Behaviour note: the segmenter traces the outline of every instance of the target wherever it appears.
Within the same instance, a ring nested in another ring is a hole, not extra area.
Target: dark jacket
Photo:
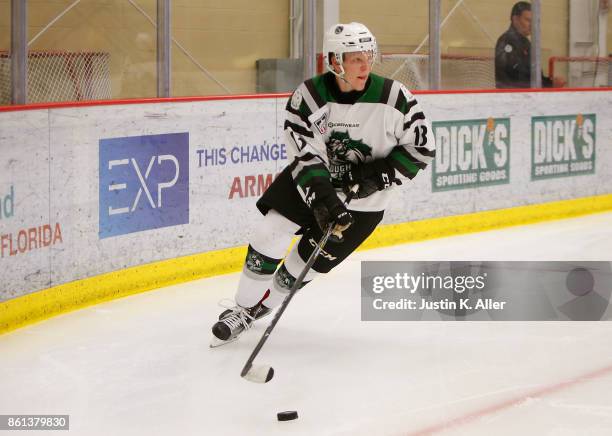
[[[495,72],[496,88],[530,88],[531,60],[531,56],[530,52],[531,46],[530,40],[516,31],[514,27],[510,25],[510,28],[503,34],[498,39],[495,50]],[[552,87],[552,80],[542,75],[542,87]]]

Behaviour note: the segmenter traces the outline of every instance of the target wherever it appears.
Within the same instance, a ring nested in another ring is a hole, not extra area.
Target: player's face
[[[525,36],[529,36],[531,33],[532,11],[525,10],[518,16],[513,16],[513,23],[515,28],[521,35]]]
[[[358,91],[362,91],[365,87],[367,80],[372,69],[373,59],[373,54],[366,52],[349,52],[344,55],[343,65],[345,73],[344,77],[348,84],[340,79],[339,81],[340,89],[345,92],[354,90]]]

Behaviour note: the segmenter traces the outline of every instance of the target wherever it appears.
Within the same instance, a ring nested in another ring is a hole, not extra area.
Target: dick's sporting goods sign
[[[509,184],[510,170],[509,166],[510,148],[510,118],[489,118],[487,119],[465,120],[433,123],[437,150],[432,172],[432,188],[434,192],[502,184]]]
[[[595,173],[596,125],[596,114],[580,114],[575,115],[533,117],[531,125],[532,150],[531,179],[535,180]]]

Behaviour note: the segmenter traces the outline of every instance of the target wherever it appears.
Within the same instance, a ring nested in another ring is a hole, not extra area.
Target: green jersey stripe
[[[307,186],[308,182],[317,177],[321,177],[327,179],[331,178],[330,172],[326,169],[316,168],[318,169],[305,169],[302,174],[298,177],[297,183],[304,188]]]
[[[325,102],[334,102],[336,101],[329,89],[326,78],[328,73],[327,73],[317,76],[312,79],[314,85],[317,92],[322,98]]]
[[[416,166],[420,169],[423,169],[427,167],[427,163],[424,162],[419,160],[407,151],[405,151],[405,157],[406,157]]]
[[[370,84],[361,97],[356,101],[363,103],[378,103],[381,101],[381,97],[383,90],[385,79],[381,77],[374,74],[370,74]]]
[[[419,168],[413,163],[404,155],[398,150],[392,152],[389,156],[394,164],[395,163],[394,167],[403,175],[411,179],[415,177],[419,170]]]

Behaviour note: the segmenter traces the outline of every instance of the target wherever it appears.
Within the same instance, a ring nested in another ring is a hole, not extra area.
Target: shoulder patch
[[[301,90],[297,89],[294,93],[291,99],[291,106],[295,111],[299,110],[301,104],[303,99],[303,96]]]
[[[510,53],[514,50],[513,49],[512,45],[508,44],[506,44],[504,48],[504,50],[506,53]]]

